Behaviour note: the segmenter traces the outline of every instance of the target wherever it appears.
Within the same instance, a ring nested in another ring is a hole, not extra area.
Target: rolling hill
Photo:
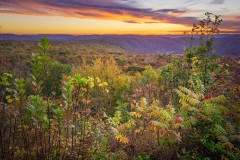
[[[179,54],[183,53],[184,47],[186,47],[185,41],[187,40],[187,36],[171,35],[131,35],[83,35],[79,36],[69,35],[46,35],[50,40],[55,41],[77,41],[81,40],[82,41],[91,41],[104,43],[104,42],[113,44],[120,47],[125,49],[126,53],[135,54]],[[216,52],[221,55],[225,55],[236,56],[240,55],[240,34],[231,34],[227,35],[225,34],[223,35],[217,35],[215,41],[216,43],[215,48]],[[5,34],[1,34],[0,40],[30,40],[35,41],[39,40],[42,35],[23,35]]]

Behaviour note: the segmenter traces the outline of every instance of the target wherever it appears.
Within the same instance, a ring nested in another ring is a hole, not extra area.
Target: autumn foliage
[[[40,40],[38,46],[38,53],[32,54],[31,58],[30,67],[23,76],[14,74],[10,68],[1,68],[0,85],[0,159],[80,159],[84,160],[93,159],[140,159],[165,159],[221,159],[225,160],[230,159],[237,160],[240,156],[240,139],[239,130],[240,126],[239,75],[240,64],[239,58],[234,59],[227,57],[217,58],[214,54],[214,34],[219,33],[217,28],[221,21],[219,16],[212,17],[212,13],[206,13],[207,18],[195,25],[191,33],[191,40],[199,36],[198,46],[190,40],[190,46],[186,48],[183,56],[172,56],[170,62],[162,67],[144,66],[130,70],[120,67],[126,61],[116,62],[113,57],[97,57],[93,60],[81,58],[77,64],[63,64],[49,54],[50,43],[45,36]]]

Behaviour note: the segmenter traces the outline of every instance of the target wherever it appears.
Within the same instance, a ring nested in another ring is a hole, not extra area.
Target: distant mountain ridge
[[[60,34],[54,35],[49,34],[45,35],[52,41],[67,41],[90,40],[106,42],[123,47],[126,51],[126,53],[145,54],[179,54],[183,53],[184,47],[187,47],[187,44],[185,44],[187,37],[183,35],[81,35],[77,36],[73,35],[66,35]],[[215,48],[216,52],[221,55],[240,56],[240,34],[225,34],[223,35],[218,35],[214,38],[216,43]],[[5,34],[0,35],[0,40],[29,40],[36,41],[40,39],[43,35],[23,35]]]

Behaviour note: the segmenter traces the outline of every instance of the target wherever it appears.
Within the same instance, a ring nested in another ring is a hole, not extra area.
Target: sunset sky
[[[180,34],[184,31],[189,31],[193,23],[200,19],[204,18],[204,12],[211,12],[217,15],[222,15],[223,22],[221,26],[222,33],[240,33],[240,0],[0,0],[0,27],[1,33],[26,34],[71,34],[75,35],[98,34],[172,34]]]

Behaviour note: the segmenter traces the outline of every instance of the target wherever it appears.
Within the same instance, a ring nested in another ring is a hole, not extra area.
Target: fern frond
[[[129,114],[134,117],[137,118],[141,118],[142,115],[140,113],[134,112],[130,112]]]
[[[151,123],[150,124],[156,127],[163,128],[164,129],[168,129],[168,125],[164,123],[162,123],[158,121],[153,120],[149,122]]]
[[[185,87],[179,86],[179,90],[181,91],[190,97],[192,97],[196,99],[197,99],[200,97],[192,91]]]
[[[159,105],[159,101],[154,101],[148,108],[148,110],[153,111],[151,110],[155,110],[159,108],[158,105]]]
[[[230,122],[226,122],[223,126],[225,130],[228,134],[234,134],[235,132],[235,130],[233,126]]]
[[[223,127],[221,125],[215,124],[212,130],[213,132],[214,133],[218,135],[227,135],[227,133]]]
[[[142,108],[146,108],[147,104],[147,101],[145,97],[142,97],[139,102],[140,107]]]
[[[228,137],[221,135],[223,136],[219,136],[217,137],[219,141],[223,142],[224,143],[230,142],[229,141]]]
[[[115,137],[116,140],[122,143],[127,144],[128,142],[128,138],[124,136],[123,136],[120,134],[116,134]]]
[[[144,108],[143,108],[139,106],[140,107],[136,107],[135,110],[135,111],[139,113],[143,113],[144,112]]]
[[[166,123],[170,122],[172,118],[171,117],[171,116],[166,110],[160,109],[159,113],[160,115],[159,120],[162,122]]]
[[[192,91],[184,87],[181,87],[180,85],[179,89],[175,89],[175,91],[178,95],[180,99],[179,98],[179,103],[181,103],[183,105],[189,104],[192,105],[196,105],[200,104],[199,97],[199,96]]]
[[[126,126],[129,128],[135,126],[136,125],[136,121],[134,119],[130,119],[127,123],[126,121]]]
[[[222,105],[218,105],[217,108],[217,109],[221,114],[226,115],[229,113],[228,107],[227,109],[226,107]]]

